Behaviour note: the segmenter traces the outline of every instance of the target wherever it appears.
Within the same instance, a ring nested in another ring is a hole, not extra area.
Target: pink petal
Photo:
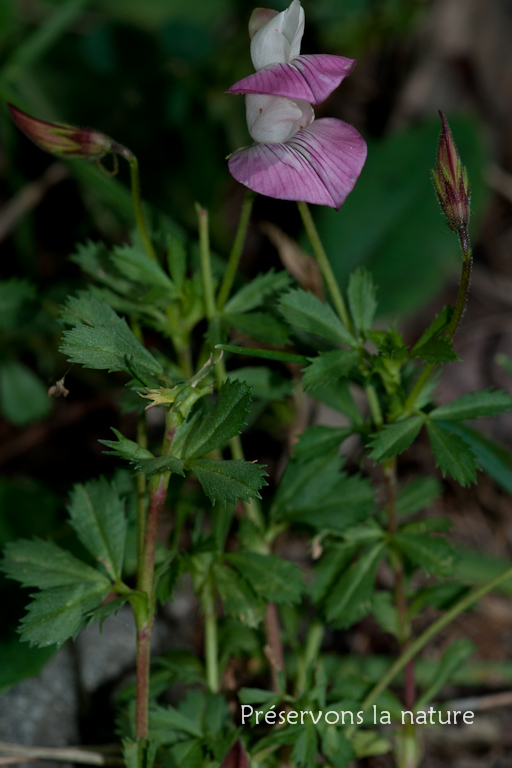
[[[234,84],[227,92],[232,94],[251,93],[267,94],[308,101],[313,104],[318,104],[325,100],[339,85],[346,76],[350,74],[355,64],[355,60],[329,54],[301,55],[288,64],[274,64],[243,79]]]
[[[285,143],[261,143],[235,152],[228,160],[229,169],[233,177],[246,186],[261,194],[278,199],[300,201],[324,205],[338,209],[352,190],[365,162],[367,150],[365,141],[354,127],[334,118],[324,118],[299,131]]]

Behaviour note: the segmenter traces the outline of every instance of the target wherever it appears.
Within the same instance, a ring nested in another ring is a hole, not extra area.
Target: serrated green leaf
[[[0,568],[6,576],[17,581],[24,586],[35,586],[42,589],[79,583],[90,582],[108,587],[110,583],[105,575],[75,557],[69,552],[61,548],[52,542],[35,539],[36,540],[20,540],[8,543],[4,552],[4,558],[1,563]]]
[[[354,759],[354,752],[347,738],[341,730],[333,728],[326,728],[322,738],[322,751],[335,768],[349,768],[350,761]]]
[[[313,601],[317,603],[324,599],[329,592],[338,575],[344,571],[359,547],[345,542],[333,544],[326,547],[319,562],[315,564],[314,571],[314,579],[309,591]]]
[[[441,495],[442,491],[440,483],[434,478],[421,478],[407,484],[400,490],[396,504],[396,511],[398,515],[403,516],[415,513],[429,506],[435,499]]]
[[[335,351],[320,352],[316,358],[310,358],[311,362],[305,369],[303,379],[303,385],[306,390],[313,389],[317,386],[325,384],[337,383],[342,379],[348,376],[350,372],[357,364],[359,360],[359,353],[355,351],[333,350]]]
[[[427,424],[427,430],[436,462],[436,466],[440,468],[444,477],[448,473],[463,486],[470,485],[476,481],[476,469],[475,458],[472,450],[461,438],[445,429],[440,423],[430,420]]]
[[[267,602],[284,603],[294,603],[298,602],[306,586],[300,570],[292,563],[274,555],[264,555],[252,552],[226,554],[225,559],[235,567],[244,578],[248,581],[255,592]]]
[[[315,458],[319,456],[333,455],[333,450],[337,449],[352,432],[350,428],[338,427],[340,428],[318,425],[309,428],[299,437],[299,441],[294,447],[294,455],[297,460],[304,462]]]
[[[273,508],[278,516],[294,510],[299,505],[316,504],[319,496],[328,493],[334,486],[339,479],[342,459],[334,449],[329,456],[319,456],[305,464],[293,458],[289,461],[282,478],[274,501]]]
[[[72,525],[81,541],[88,551],[102,564],[111,579],[115,580],[121,577],[124,554],[127,521],[124,510],[124,503],[119,496],[116,487],[109,484],[103,477],[96,480],[92,480],[85,484],[74,486],[71,497],[71,502],[68,508]]]
[[[23,364],[15,360],[2,360],[0,364],[0,410],[6,419],[17,426],[21,426],[46,416],[51,411],[52,403],[48,395],[48,390],[39,377]]]
[[[248,500],[252,498],[261,498],[259,490],[267,484],[264,478],[266,472],[262,466],[245,461],[235,460],[220,461],[204,459],[194,459],[188,462],[188,467],[197,477],[205,493],[214,505],[218,500],[221,504],[234,503],[238,500]]]
[[[235,354],[245,355],[265,359],[278,361],[288,363],[305,364],[309,361],[305,356],[294,354],[279,350],[263,349],[255,349],[226,344],[216,344],[215,349],[223,350]]]
[[[300,732],[294,743],[292,751],[292,757],[298,766],[311,766],[315,764],[318,747],[318,738],[316,730],[312,722],[307,722]]]
[[[162,366],[140,343],[129,328],[125,320],[121,318],[105,302],[101,302],[92,296],[86,294],[69,300],[63,315],[63,321],[74,323],[74,328],[64,333],[60,351],[68,356],[68,360],[95,369],[106,369],[110,371],[123,371],[132,375],[137,374],[141,376],[156,376],[162,373]]]
[[[411,350],[411,356],[415,356],[418,349],[436,338],[449,324],[453,312],[453,308],[447,305],[436,316],[431,324],[423,333],[418,341]]]
[[[438,407],[433,410],[429,415],[431,419],[440,420],[456,421],[494,415],[508,411],[512,409],[512,397],[507,391],[495,391],[488,389],[483,391],[470,393],[456,400]]]
[[[310,498],[298,499],[293,508],[286,516],[297,522],[307,524],[320,530],[326,529],[337,532],[344,532],[352,526],[365,520],[373,510],[374,504],[374,492],[368,479],[354,475],[349,477],[341,477],[330,490],[326,489],[318,496],[317,500],[312,502]]]
[[[262,603],[248,584],[237,572],[221,563],[217,563],[214,567],[215,584],[226,613],[235,617],[248,626],[257,627],[261,614]]]
[[[286,378],[276,371],[270,369],[262,365],[263,366],[246,367],[238,368],[228,373],[229,380],[238,380],[246,383],[251,389],[251,394],[253,398],[259,398],[263,400],[282,400],[291,394],[293,390],[293,383],[291,379]]]
[[[326,602],[327,618],[339,628],[347,628],[364,617],[370,610],[376,570],[383,553],[384,545],[379,543],[359,556],[355,563],[346,571],[331,591]]]
[[[310,292],[297,289],[281,296],[279,309],[286,321],[292,325],[307,333],[313,334],[335,344],[344,344],[353,345],[355,340],[351,333],[344,326],[329,305],[323,302]]]
[[[52,644],[60,645],[70,638],[75,638],[85,622],[86,614],[98,607],[110,591],[110,585],[96,582],[80,583],[46,589],[32,596],[34,600],[27,606],[27,614],[21,621],[20,633],[23,640],[42,647]]]
[[[266,312],[252,312],[237,315],[235,314],[224,315],[224,319],[235,328],[242,333],[250,337],[263,341],[267,341],[277,345],[285,345],[289,339],[289,332],[287,327],[270,313]]]
[[[202,738],[202,732],[198,725],[192,719],[173,707],[154,706],[149,709],[149,732],[151,737],[163,744],[173,743],[175,740],[175,732],[185,733],[198,738]]]
[[[144,474],[149,478],[156,474],[164,472],[171,472],[185,477],[184,465],[183,461],[173,456],[162,456],[160,457],[154,457],[150,459],[143,459],[134,461],[134,468],[135,472]]]
[[[179,295],[173,283],[156,260],[151,258],[141,249],[135,246],[127,245],[114,248],[111,254],[111,259],[121,274],[133,282],[143,285],[157,287],[165,290],[169,295],[169,300],[175,298]]]
[[[348,290],[348,297],[349,305],[354,325],[357,331],[367,331],[371,329],[377,305],[376,298],[376,289],[374,285],[371,273],[365,267],[360,267],[350,275]]]
[[[87,617],[87,626],[91,625],[97,621],[99,621],[101,631],[103,624],[112,614],[117,615],[121,609],[129,599],[129,595],[122,595],[100,606],[89,613]]]
[[[445,339],[435,339],[414,348],[414,357],[419,358],[425,362],[436,365],[461,360],[454,351],[452,342]]]
[[[444,428],[463,439],[475,455],[479,466],[493,478],[497,484],[508,492],[512,494],[512,454],[504,448],[475,430],[457,422],[443,422]]]
[[[137,443],[127,438],[115,428],[111,427],[111,431],[116,435],[118,441],[101,440],[97,441],[110,448],[112,451],[104,451],[108,455],[114,455],[133,463],[142,460],[149,460],[154,459],[154,455],[148,450]]]
[[[139,738],[137,739],[124,739],[122,743],[123,749],[123,757],[126,768],[153,768],[158,744],[156,741],[148,741],[147,739]]]
[[[440,577],[445,576],[449,573],[453,563],[453,550],[445,540],[424,534],[404,533],[403,532],[393,535],[393,542],[400,550],[403,556],[407,558],[413,565],[418,567],[425,571],[428,575],[432,575]]]
[[[386,425],[382,430],[371,437],[371,451],[370,456],[375,462],[379,462],[386,458],[390,458],[399,454],[406,450],[416,438],[424,422],[423,418],[419,416],[414,416],[406,420]]]
[[[250,311],[262,305],[266,297],[274,293],[280,292],[287,288],[290,282],[290,275],[285,271],[275,272],[271,269],[269,272],[261,274],[245,285],[234,294],[225,305],[224,310],[225,314],[237,314]]]
[[[244,426],[250,400],[250,390],[243,382],[227,380],[222,386],[213,409],[202,421],[192,436],[186,448],[186,458],[191,459],[208,453],[225,445],[231,437],[239,434]]]

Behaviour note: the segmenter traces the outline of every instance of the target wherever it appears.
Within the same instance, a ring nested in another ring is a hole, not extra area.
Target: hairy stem
[[[137,590],[147,595],[147,608],[145,612],[136,611],[135,615],[137,626],[137,682],[136,705],[136,737],[141,738],[147,738],[148,728],[149,679],[151,638],[154,620],[155,607],[154,592],[154,578],[155,556],[159,523],[164,506],[171,472],[162,472],[152,477],[149,482],[149,504],[145,524],[142,556],[138,573]],[[171,410],[167,415],[165,433],[162,446],[162,456],[169,455],[175,431],[174,417]]]
[[[122,156],[128,161],[130,168],[132,198],[135,217],[137,226],[146,254],[151,258],[155,260],[157,259],[147,228],[142,206],[139,171],[139,167],[137,157],[127,148],[117,143],[113,143],[112,147],[112,151]]]
[[[229,297],[236,275],[246,237],[254,200],[256,195],[252,190],[247,190],[242,207],[239,223],[224,276],[217,299],[217,310],[220,311],[224,306]]]
[[[334,304],[336,310],[341,320],[347,329],[352,332],[352,324],[342,295],[323,246],[309,209],[306,203],[298,201],[297,205],[305,228],[316,258]]]

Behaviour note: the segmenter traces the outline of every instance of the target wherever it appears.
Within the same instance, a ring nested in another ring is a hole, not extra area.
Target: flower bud
[[[437,195],[449,226],[455,231],[459,231],[461,227],[466,227],[469,221],[470,209],[470,194],[468,178],[466,168],[463,167],[444,114],[440,111],[442,126],[437,155],[436,168],[432,171],[432,175]]]
[[[10,104],[8,106],[15,124],[21,131],[41,149],[58,157],[64,157],[73,159],[99,159],[112,150],[113,142],[108,136],[92,129],[82,128],[60,123],[51,123],[32,117]]]

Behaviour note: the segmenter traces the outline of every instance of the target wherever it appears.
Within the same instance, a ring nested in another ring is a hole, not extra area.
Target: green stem
[[[297,674],[296,689],[299,696],[305,691],[306,687],[308,670],[314,663],[318,657],[324,634],[324,627],[322,623],[318,622],[314,622],[309,629],[303,655],[299,660]]]
[[[112,151],[122,156],[128,161],[130,168],[132,200],[137,227],[146,253],[151,259],[157,260],[156,254],[149,236],[143,211],[142,206],[139,171],[139,167],[137,157],[127,148],[115,142],[112,145]]]
[[[233,285],[241,256],[246,237],[254,200],[256,195],[253,191],[247,190],[242,207],[239,223],[235,238],[229,258],[228,263],[217,299],[217,310],[220,311],[224,306],[229,297],[230,292]]]
[[[198,204],[196,204],[196,210],[198,218],[200,257],[201,272],[206,314],[207,321],[211,321],[216,312],[211,267],[209,235],[208,210],[204,209]]]
[[[466,309],[470,288],[472,261],[472,252],[469,237],[466,226],[462,225],[459,230],[459,236],[463,259],[461,275],[456,303],[452,317],[448,326],[443,334],[443,338],[448,341],[452,340],[459,326]],[[432,364],[428,364],[422,372],[411,392],[406,402],[405,409],[405,415],[409,415],[414,409],[417,398],[436,366]]]
[[[401,655],[387,671],[376,685],[372,688],[363,701],[360,706],[361,711],[366,711],[389,685],[397,674],[421,651],[426,644],[456,618],[486,594],[508,579],[512,578],[512,566],[484,585],[472,591],[457,603],[429,627],[403,651]],[[347,736],[351,735],[354,729],[350,728]]]
[[[383,424],[383,419],[382,412],[379,400],[374,387],[370,384],[368,384],[365,389],[371,414],[375,425],[378,429],[382,428]]]
[[[352,332],[353,328],[345,303],[328,259],[322,244],[309,209],[306,203],[298,201],[297,205],[314,253],[337,312],[341,320],[347,329]]]
[[[215,600],[215,591],[211,576],[210,574],[204,595],[205,623],[205,647],[206,677],[209,690],[213,693],[218,693],[219,689],[218,648],[217,621],[217,616]]]

